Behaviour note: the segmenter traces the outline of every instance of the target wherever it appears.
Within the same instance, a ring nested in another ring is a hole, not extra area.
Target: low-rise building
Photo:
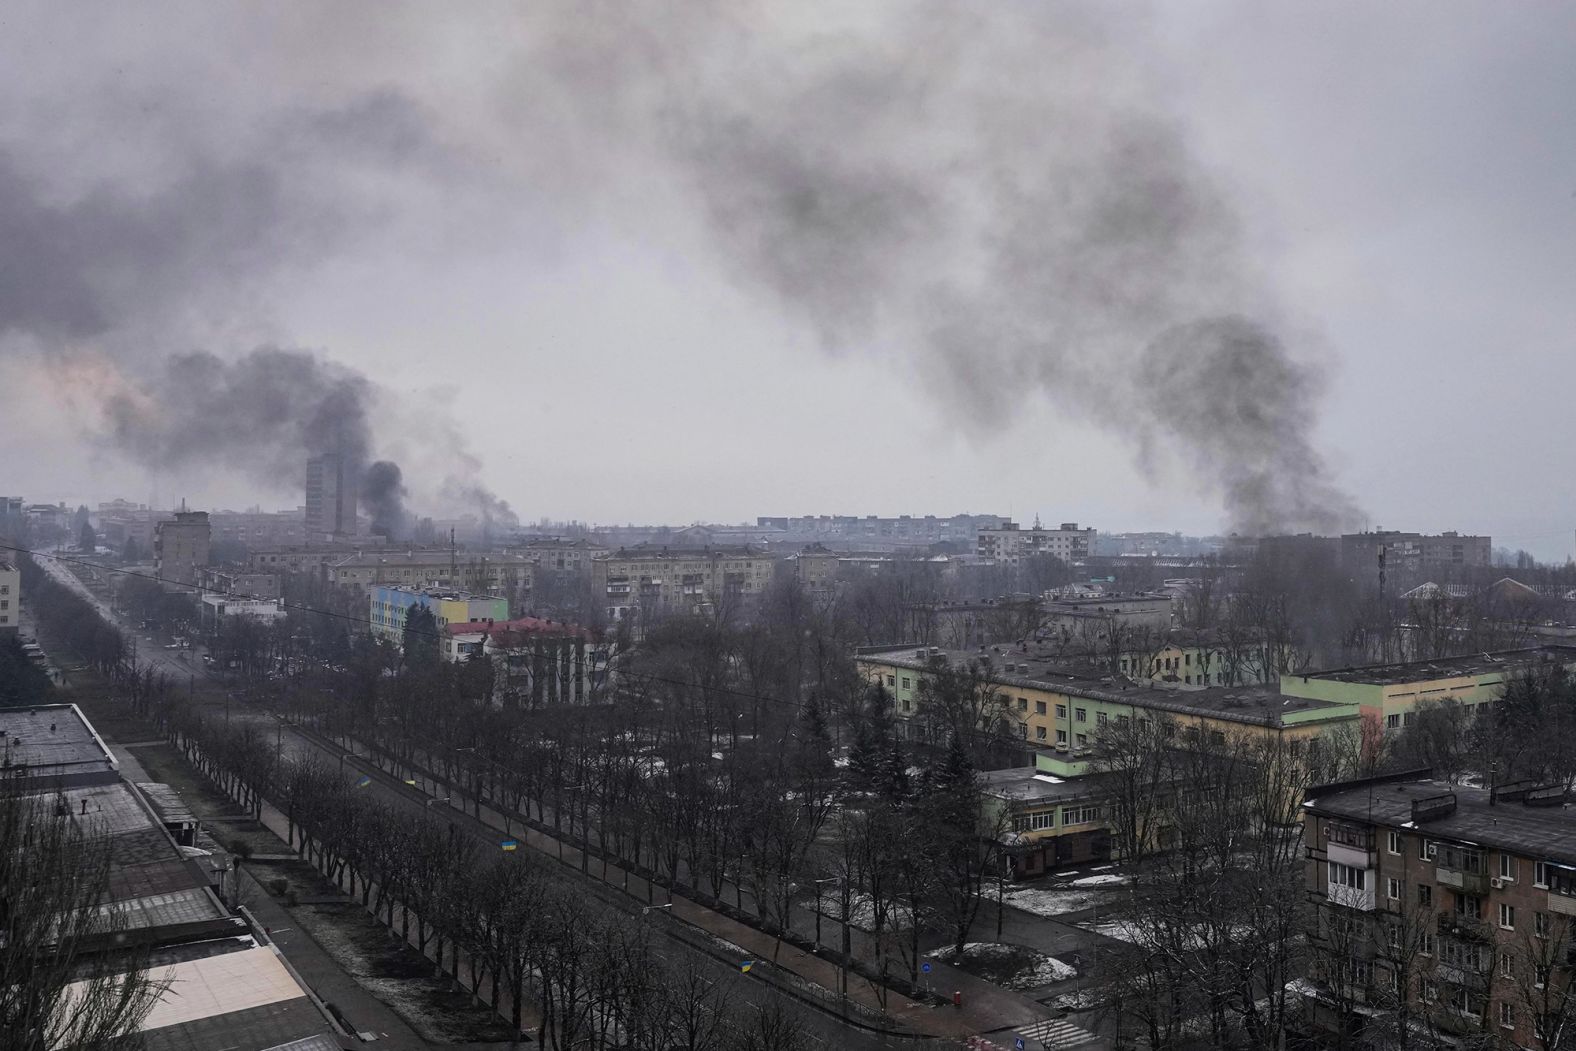
[[[397,585],[373,585],[368,588],[370,608],[370,629],[374,636],[399,645],[402,641],[407,614],[413,606],[428,606],[434,614],[441,641],[443,629],[451,624],[508,620],[508,604],[505,599],[446,589]]]
[[[103,846],[107,857],[104,880],[99,908],[108,920],[101,934],[86,933],[75,945],[84,978],[61,991],[66,1003],[83,995],[91,974],[112,975],[140,962],[159,995],[137,1028],[138,1046],[157,1051],[215,1047],[332,1051],[341,1046],[326,1007],[306,988],[264,930],[240,906],[239,873],[216,855],[188,857],[201,826],[169,786],[126,780],[115,756],[75,705],[0,709],[0,737],[5,738],[8,772],[26,768],[26,779],[13,776],[11,788],[37,803],[36,818],[69,824],[92,847]],[[24,970],[32,964],[21,944],[7,947],[14,964]]]
[[[615,622],[637,614],[646,617],[668,614],[694,614],[713,610],[723,602],[750,602],[759,598],[769,585],[777,562],[772,556],[747,548],[724,548],[693,550],[662,548],[627,548],[592,559],[592,585],[595,596],[604,604],[608,619]]]
[[[221,621],[227,618],[246,617],[267,623],[272,623],[284,619],[288,613],[281,599],[246,598],[222,594],[205,593],[201,598],[199,610],[202,627],[208,631],[217,630]]]
[[[1418,705],[1449,700],[1475,710],[1498,701],[1505,683],[1519,675],[1560,667],[1576,672],[1576,646],[1550,645],[1430,660],[1346,668],[1282,676],[1281,689],[1286,696],[1357,704],[1365,720],[1394,733],[1410,723]]]
[[[1170,592],[1153,593],[1110,594],[1082,597],[1047,597],[1043,605],[1043,622],[1049,628],[1062,628],[1086,634],[1103,630],[1123,632],[1138,630],[1154,632],[1168,630],[1172,627],[1175,598]]]
[[[1099,775],[1065,776],[1053,756],[1039,754],[1033,766],[985,772],[980,775],[980,788],[988,804],[987,815],[999,829],[1011,879],[1031,877],[1059,867],[1111,859],[1113,842],[1109,830],[1109,796]]]
[[[1035,651],[989,653],[906,647],[865,650],[856,656],[856,664],[866,679],[883,685],[893,697],[893,711],[900,733],[911,739],[928,740],[936,736],[921,703],[924,677],[938,665],[979,666],[1005,712],[1013,719],[1026,748],[1051,752],[1071,761],[1067,773],[1082,774],[1101,728],[1111,721],[1167,719],[1213,738],[1246,731],[1282,736],[1290,740],[1310,738],[1342,728],[1355,732],[1360,710],[1357,702],[1286,696],[1274,685],[1253,685],[1185,691],[1152,687],[1070,666],[1054,656]]]
[[[1551,1026],[1566,1026],[1576,1002],[1570,1002],[1576,911],[1576,824],[1570,816],[1568,786],[1520,784],[1478,789],[1430,779],[1425,771],[1312,787],[1305,803],[1306,888],[1318,911],[1307,982],[1300,985],[1312,1017],[1325,1028],[1358,1037],[1366,1027],[1407,1022],[1453,1040],[1469,1037],[1487,1042],[1470,1046],[1553,1047]]]

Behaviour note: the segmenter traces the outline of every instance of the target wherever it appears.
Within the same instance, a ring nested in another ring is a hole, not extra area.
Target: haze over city
[[[1576,7],[1447,0],[1320,4],[697,0],[476,3],[0,0],[0,1051],[1572,1051],[1576,1043],[1576,494],[1569,482],[1576,372]]]
[[[105,401],[134,387],[184,400],[170,356],[202,352],[233,362],[260,346],[301,349],[372,379],[371,434],[404,468],[417,504],[434,504],[446,479],[475,477],[525,515],[596,521],[747,521],[759,514],[1009,511],[1019,518],[1076,516],[1115,529],[1233,530],[1223,447],[1199,446],[1148,401],[1239,417],[1233,365],[1195,391],[1138,359],[1164,324],[1235,314],[1266,324],[1308,382],[1305,393],[1241,386],[1325,465],[1312,497],[1338,527],[1464,528],[1557,560],[1570,551],[1576,506],[1543,466],[1576,438],[1558,396],[1568,322],[1576,157],[1562,118],[1573,75],[1562,49],[1573,15],[1557,7],[1434,18],[1425,4],[1258,10],[1217,3],[1126,10],[1018,7],[989,19],[957,8],[691,8],[681,17],[601,8],[571,24],[539,9],[480,8],[437,25],[416,9],[136,9],[10,5],[0,115],[13,295],[0,318],[6,410],[0,423],[15,489],[72,504],[108,488],[146,503],[293,507],[299,458],[270,459],[239,425],[107,415]],[[1103,275],[1073,261],[1100,201],[1068,202],[1032,230],[1001,203],[1122,161],[1106,139],[1141,127],[1154,178],[1192,198],[1185,214],[1138,216],[1171,269],[1131,288],[1139,315],[1100,313]],[[1003,281],[1005,231],[1046,250],[1033,277]],[[1306,469],[1297,446],[1275,473]],[[811,221],[797,242],[781,216]],[[1278,527],[1314,527],[1304,508]]]

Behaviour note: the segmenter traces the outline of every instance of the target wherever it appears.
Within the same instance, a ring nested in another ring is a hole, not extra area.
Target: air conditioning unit
[[[1493,889],[1503,889],[1507,881],[1500,877],[1491,877],[1489,881],[1490,887]]]

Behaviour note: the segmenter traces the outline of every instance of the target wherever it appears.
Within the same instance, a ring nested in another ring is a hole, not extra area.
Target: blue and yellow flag
[[[740,969],[741,973],[749,973],[753,967],[754,961],[752,960],[746,960],[741,963]]]
[[[364,788],[370,785],[372,781],[371,777],[368,775],[363,775],[356,783],[357,787]]]
[[[518,846],[518,841],[514,839],[504,839],[500,845],[502,850],[506,852],[511,852],[517,850]]]

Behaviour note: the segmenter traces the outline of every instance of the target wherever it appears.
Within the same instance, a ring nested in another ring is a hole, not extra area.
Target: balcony
[[[1434,974],[1437,981],[1479,991],[1486,991],[1490,982],[1490,976],[1486,971],[1465,967],[1440,963],[1436,965]]]
[[[1368,873],[1367,887],[1360,889],[1333,882],[1327,883],[1327,900],[1333,904],[1357,911],[1371,912],[1376,910],[1376,897],[1373,885],[1373,873]]]
[[[1336,841],[1332,838],[1326,845],[1326,856],[1328,861],[1340,863],[1356,869],[1373,869],[1376,863],[1374,853],[1370,845],[1368,849]]]
[[[1485,872],[1464,868],[1451,867],[1441,863],[1436,870],[1436,880],[1439,885],[1451,888],[1464,894],[1479,896],[1487,894],[1489,890],[1489,878]]]
[[[1547,905],[1548,911],[1569,916],[1576,916],[1576,898],[1550,890],[1547,896]]]
[[[1439,934],[1476,942],[1487,942],[1493,939],[1487,924],[1479,919],[1475,919],[1464,914],[1452,912],[1440,912],[1437,916]]]

